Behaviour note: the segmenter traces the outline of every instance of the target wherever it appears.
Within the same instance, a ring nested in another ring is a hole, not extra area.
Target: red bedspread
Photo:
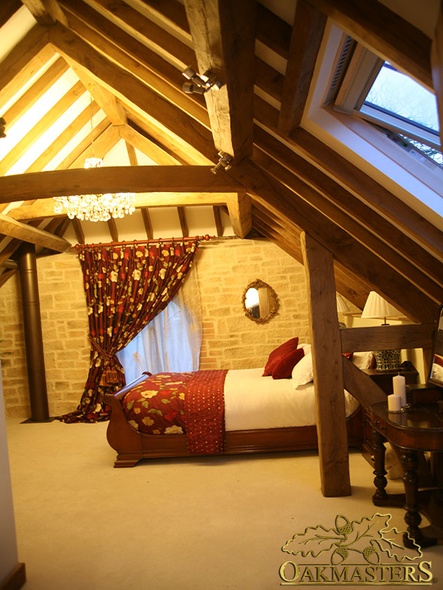
[[[224,426],[224,403],[223,390],[227,370],[215,370],[180,373],[159,373],[146,378],[143,382],[128,391],[122,401],[123,408],[129,423],[139,431],[148,434],[186,434],[188,451],[195,454],[214,454],[223,452]]]

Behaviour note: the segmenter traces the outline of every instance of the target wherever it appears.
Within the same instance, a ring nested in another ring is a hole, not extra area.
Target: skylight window
[[[341,84],[337,91],[334,109],[358,116],[374,124],[386,132],[388,137],[403,147],[416,158],[426,160],[443,168],[443,157],[441,151],[437,105],[435,95],[387,62],[383,61],[368,50],[351,41],[346,46],[348,60],[346,70],[342,67],[341,76]]]
[[[439,126],[436,99],[432,93],[385,61],[359,109],[362,116],[398,133],[405,143],[409,142],[419,150],[439,164],[443,164],[439,135]]]

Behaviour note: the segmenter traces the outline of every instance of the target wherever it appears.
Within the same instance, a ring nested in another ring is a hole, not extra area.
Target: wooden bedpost
[[[301,240],[307,283],[312,346],[312,351],[320,466],[322,494],[327,497],[351,495],[345,408],[341,346],[336,301],[336,292],[332,254],[309,235],[302,233]]]

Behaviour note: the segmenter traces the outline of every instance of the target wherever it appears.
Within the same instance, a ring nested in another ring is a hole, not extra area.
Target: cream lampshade
[[[398,318],[404,315],[375,291],[371,291],[366,302],[360,318],[375,319],[383,319],[382,326],[387,325],[387,319]],[[400,350],[382,350],[380,351],[374,351],[376,362],[376,370],[387,370],[398,369],[400,362]]]
[[[365,304],[361,317],[364,318],[383,319],[385,325],[387,319],[398,318],[403,316],[403,314],[387,301],[374,291],[371,291]]]
[[[350,310],[348,305],[343,297],[338,293],[336,293],[336,301],[337,311],[338,315],[343,314],[348,314]],[[343,322],[339,320],[339,327],[342,328],[346,328],[346,324]]]
[[[338,292],[336,295],[337,312],[340,313],[348,313],[350,310],[344,298]]]

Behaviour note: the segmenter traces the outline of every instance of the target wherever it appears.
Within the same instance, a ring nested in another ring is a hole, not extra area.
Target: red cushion
[[[264,371],[263,376],[271,376],[273,372],[274,367],[280,360],[283,357],[290,352],[297,350],[298,342],[298,337],[289,340],[278,347],[271,352],[266,363]]]
[[[292,371],[296,364],[303,358],[304,354],[303,347],[295,350],[288,353],[279,360],[272,371],[272,375],[273,379],[286,379],[291,377]]]

